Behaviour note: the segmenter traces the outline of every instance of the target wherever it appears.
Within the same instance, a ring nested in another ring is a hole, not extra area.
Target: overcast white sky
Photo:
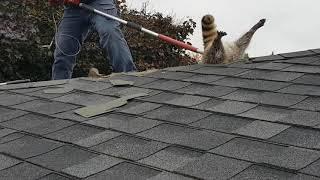
[[[197,22],[197,27],[195,32],[190,41],[195,46],[202,48],[200,22],[203,15],[208,13],[214,15],[219,29],[229,33],[225,40],[234,40],[246,31],[260,19],[264,18],[268,19],[266,25],[256,33],[248,50],[250,57],[271,54],[272,51],[279,53],[317,48],[320,48],[320,0],[149,0],[150,9],[170,15],[174,14],[177,20],[191,18]],[[141,9],[142,3],[148,0],[127,0],[127,4],[131,8]]]

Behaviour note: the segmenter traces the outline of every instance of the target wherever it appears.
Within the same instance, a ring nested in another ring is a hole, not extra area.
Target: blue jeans
[[[54,63],[52,67],[52,80],[63,79],[70,79],[76,62],[76,55],[80,50],[82,42],[86,39],[89,30],[93,29],[98,32],[100,39],[100,45],[107,53],[109,55],[110,63],[114,72],[128,72],[136,70],[128,45],[120,29],[120,23],[93,13],[78,7],[65,7],[64,11],[64,15],[55,37],[56,39],[56,48],[54,54]],[[95,0],[88,4],[97,9],[112,15],[117,16],[117,10],[112,0]]]

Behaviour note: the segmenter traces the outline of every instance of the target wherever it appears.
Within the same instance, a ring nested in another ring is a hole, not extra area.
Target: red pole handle
[[[201,53],[201,51],[199,51],[199,49],[192,46],[188,44],[181,41],[179,41],[170,37],[160,34],[158,35],[159,39],[160,39],[174,45],[176,45],[185,49],[195,52]]]

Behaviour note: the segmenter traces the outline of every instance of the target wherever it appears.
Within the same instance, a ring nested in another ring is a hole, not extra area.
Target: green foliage
[[[34,81],[50,79],[51,73],[51,66],[53,62],[53,51],[42,46],[50,43],[55,32],[55,25],[54,20],[59,21],[63,12],[62,8],[56,8],[48,7],[47,2],[42,0],[1,0],[0,9],[0,82],[11,80],[29,78]],[[194,63],[194,61],[187,55],[185,51],[142,33],[123,26],[123,31],[132,53],[136,64],[139,70],[144,70],[152,68],[162,68],[171,66],[184,65]],[[117,0],[121,11],[121,18],[138,23],[144,27],[149,29],[175,38],[182,41],[188,40],[188,36],[192,35],[196,24],[191,19],[179,24],[174,23],[172,17],[157,13],[147,12],[145,8],[140,11],[134,10],[128,10],[125,5],[125,1]],[[86,76],[89,68],[94,67],[98,68],[102,73],[106,74],[110,73],[110,69],[107,64],[106,56],[99,46],[97,34],[91,34],[83,46],[77,60],[77,64],[74,70],[74,77]]]

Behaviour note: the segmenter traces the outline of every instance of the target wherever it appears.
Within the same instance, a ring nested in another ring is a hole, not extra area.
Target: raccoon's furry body
[[[208,64],[225,64],[230,63],[236,61],[240,59],[244,56],[245,51],[249,45],[253,35],[258,29],[264,25],[266,19],[262,19],[247,32],[237,40],[234,42],[226,43],[221,40],[223,36],[227,35],[227,33],[220,31],[218,31],[216,26],[214,17],[211,15],[205,15],[202,19],[202,29],[204,48],[204,53],[202,58],[202,62]]]

